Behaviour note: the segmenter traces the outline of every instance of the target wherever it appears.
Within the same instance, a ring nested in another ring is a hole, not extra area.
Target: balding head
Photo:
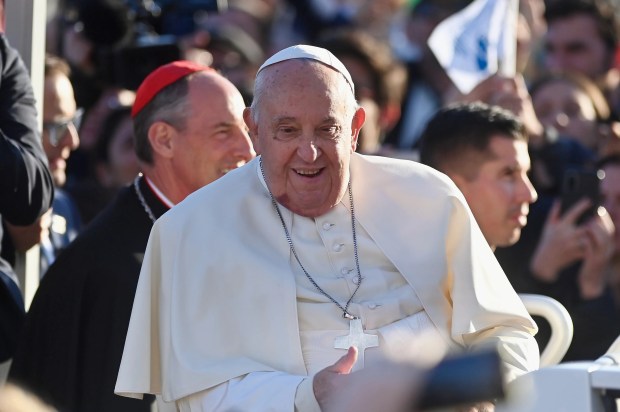
[[[356,146],[359,133],[365,118],[364,109],[358,108],[352,89],[345,76],[331,65],[312,58],[294,58],[275,62],[262,68],[256,79],[254,100],[251,107],[244,115],[249,127],[257,152],[261,154],[267,184],[277,201],[299,215],[315,217],[324,214],[337,204],[345,193],[349,179],[349,163]]]

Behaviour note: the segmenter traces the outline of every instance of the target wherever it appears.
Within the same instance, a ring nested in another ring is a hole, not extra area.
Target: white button
[[[352,272],[354,270],[350,268],[345,268],[347,267],[341,269],[341,271],[342,275],[346,275]]]
[[[343,249],[344,245],[343,243],[338,243],[340,244],[336,244],[333,246],[333,250],[336,252],[340,252]]]
[[[379,306],[376,303],[372,302],[368,304],[368,308],[372,310],[373,309],[375,309]]]
[[[358,285],[359,281],[359,277],[357,275],[355,276],[351,279],[351,280],[353,284]]]
[[[327,222],[323,224],[323,228],[325,231],[330,230],[333,225],[333,224]]]

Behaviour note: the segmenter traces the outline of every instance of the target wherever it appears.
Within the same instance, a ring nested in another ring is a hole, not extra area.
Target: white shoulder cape
[[[298,331],[294,277],[290,273],[290,250],[269,196],[258,177],[258,159],[194,193],[159,219],[152,229],[141,272],[115,392],[127,396],[141,397],[144,393],[162,394],[164,400],[171,401],[201,391],[250,372],[278,370],[297,375],[306,375]],[[464,346],[463,336],[498,326],[534,334],[536,327],[509,283],[482,235],[461,193],[445,175],[415,162],[354,154],[350,165],[357,220],[413,287],[431,319],[446,340]]]

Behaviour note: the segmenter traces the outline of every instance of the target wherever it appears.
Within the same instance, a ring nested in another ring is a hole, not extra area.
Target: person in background
[[[386,137],[385,143],[386,149],[391,149],[393,153],[386,152],[396,157],[407,157],[417,159],[417,154],[410,153],[417,150],[417,144],[423,129],[433,114],[443,106],[447,100],[447,96],[453,94],[455,86],[437,60],[427,43],[432,32],[439,23],[449,16],[465,7],[470,2],[466,0],[421,0],[408,7],[398,42],[392,42],[392,46],[395,50],[395,55],[406,64],[408,82],[405,88],[405,94],[402,101],[401,115],[398,122]]]
[[[420,143],[420,162],[430,166],[448,175],[462,192],[484,236],[493,250],[500,246],[509,246],[517,242],[526,223],[530,205],[537,200],[537,194],[528,177],[530,169],[527,135],[524,124],[507,110],[481,103],[451,105],[442,109],[431,119],[422,135]]]
[[[470,1],[457,1],[421,0],[412,4],[403,25],[398,42],[394,41],[392,45],[397,55],[407,62],[408,76],[409,83],[402,103],[402,114],[394,127],[386,137],[383,153],[390,156],[418,159],[419,139],[427,123],[438,110],[450,104],[479,101],[504,107],[524,119],[528,133],[532,137],[542,133],[542,129],[538,121],[528,111],[531,104],[523,75],[530,61],[530,56],[544,26],[542,19],[544,4],[542,0],[524,0],[520,2],[520,11],[517,29],[517,38],[516,75],[509,77],[498,74],[490,76],[469,92],[463,95],[438,62],[433,52],[427,44],[430,36],[439,23],[468,5]]]
[[[366,119],[358,140],[358,152],[366,154],[378,154],[386,134],[393,127],[400,117],[400,110],[402,95],[406,82],[406,72],[404,66],[395,59],[388,44],[377,39],[360,29],[344,29],[327,31],[320,36],[315,45],[327,49],[340,59],[351,74],[356,90],[356,98],[365,111]]]
[[[605,177],[602,182],[601,186],[602,204],[608,212],[613,222],[616,229],[613,240],[613,256],[608,268],[608,275],[613,295],[615,299],[616,307],[620,312],[620,153],[615,153],[607,156],[601,159],[598,164],[599,168],[605,173]]]
[[[124,106],[112,111],[108,116],[105,122],[95,150],[95,157],[94,161],[96,170],[95,172],[98,180],[102,186],[112,191],[115,191],[125,185],[129,184],[139,172],[139,166],[137,157],[134,148],[133,123],[130,106]]]
[[[620,72],[615,65],[615,59],[618,40],[618,24],[614,5],[608,0],[567,0],[557,1],[548,1],[544,16],[547,23],[547,31],[543,39],[544,50],[543,55],[543,67],[550,71],[572,71],[580,73],[594,81],[603,91],[614,114],[618,117],[620,106]]]
[[[136,176],[131,185],[120,190],[116,198],[59,256],[41,283],[29,310],[17,353],[10,370],[9,379],[31,391],[45,402],[62,411],[150,411],[152,399],[138,400],[114,396],[114,389],[140,269],[149,233],[155,220],[194,191],[251,160],[254,153],[242,115],[245,106],[239,92],[231,83],[209,67],[186,61],[177,61],[160,67],[146,78],[138,90],[132,113],[134,124],[135,148],[143,175]]]
[[[55,27],[56,31],[49,40],[54,51],[68,62],[71,68],[71,81],[74,86],[75,98],[78,106],[84,110],[82,122],[80,126],[80,146],[76,149],[67,163],[67,182],[65,189],[74,199],[85,224],[89,224],[95,213],[88,193],[95,178],[92,168],[92,154],[108,113],[116,108],[131,105],[135,96],[135,90],[146,75],[144,67],[154,68],[151,60],[142,59],[139,66],[129,60],[130,53],[126,52],[131,47],[138,32],[138,13],[132,13],[128,2],[121,0],[90,0],[88,1],[67,1],[58,9],[56,18],[47,27]],[[160,54],[153,53],[158,59]]]
[[[530,205],[536,201],[537,195],[527,175],[530,165],[526,132],[523,124],[508,111],[479,103],[450,106],[438,112],[428,125],[423,135],[420,152],[421,161],[445,173],[452,178],[463,193],[486,239],[493,248],[516,245],[526,224]],[[510,260],[499,249],[499,260],[517,292],[549,295],[564,305],[572,316],[575,327],[574,341],[564,359],[593,359],[601,355],[620,331],[617,326],[620,322],[615,312],[604,274],[605,260],[609,258],[607,248],[613,228],[608,215],[604,214],[581,226],[576,224],[577,218],[587,205],[580,204],[569,210],[566,216],[559,216],[559,204],[553,207],[542,232],[535,239],[528,233],[526,238],[532,249],[529,253],[515,251]],[[537,338],[542,348],[548,339],[549,332],[545,325]],[[571,264],[584,260],[580,268],[570,268]]]
[[[63,188],[67,180],[66,165],[71,154],[80,144],[78,131],[83,111],[77,108],[72,85],[69,79],[71,69],[63,59],[48,54],[45,58],[43,116],[43,146],[54,182],[55,190],[52,208],[32,225],[26,226],[17,226],[5,221],[4,225],[9,235],[3,245],[3,253],[9,261],[14,262],[16,252],[24,253],[35,244],[40,244],[40,277],[44,275],[59,253],[77,236],[82,226],[82,220],[74,200]]]
[[[182,411],[251,410],[320,410],[355,377],[355,371],[387,357],[415,350],[421,336],[427,332],[455,351],[471,350],[491,344],[499,345],[508,380],[537,368],[540,355],[533,336],[536,327],[506,278],[456,186],[444,175],[418,163],[355,153],[359,133],[366,115],[355,99],[354,83],[344,64],[324,48],[301,45],[285,48],[268,59],[258,70],[253,103],[243,114],[260,157],[194,194],[155,223],[145,254],[115,393],[135,397],[158,392]]]
[[[54,194],[54,184],[41,143],[41,138],[38,129],[34,94],[28,71],[17,50],[10,45],[4,33],[4,0],[0,4],[0,202],[0,216],[4,221],[16,226],[30,226],[50,208]],[[12,357],[17,344],[18,336],[24,317],[24,304],[17,277],[13,267],[0,256],[0,362],[6,361]],[[0,239],[10,236],[0,228]]]
[[[89,153],[89,175],[73,186],[72,195],[79,205],[81,214],[85,222],[90,222],[111,202],[119,189],[130,183],[140,171],[137,157],[134,149],[133,120],[131,116],[131,106],[120,105],[110,111],[106,115],[95,146]]]
[[[547,26],[544,17],[544,13],[546,9],[546,0],[519,0],[519,13],[517,29],[517,42],[516,71],[523,74],[524,78],[528,80],[538,77],[541,69],[539,58],[543,44],[542,40],[547,30]]]
[[[536,115],[548,132],[564,138],[575,140],[596,155],[601,151],[604,143],[604,133],[609,126],[611,113],[609,106],[603,94],[596,84],[586,77],[578,73],[566,73],[556,72],[542,76],[534,81],[529,89]]]
[[[77,105],[74,95],[74,89],[70,80],[70,67],[62,58],[47,54],[45,60],[45,72],[43,118],[43,131],[44,135],[43,146],[46,152],[56,187],[63,187],[67,180],[66,165],[71,153],[80,146],[79,131],[83,112]]]

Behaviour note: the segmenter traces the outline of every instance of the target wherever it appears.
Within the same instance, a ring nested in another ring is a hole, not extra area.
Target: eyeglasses
[[[57,147],[61,139],[65,136],[70,125],[73,125],[77,132],[78,128],[79,129],[82,119],[84,112],[83,108],[78,108],[72,118],[64,121],[58,122],[45,122],[43,125],[44,130],[48,131],[48,136],[49,142],[52,146]]]

